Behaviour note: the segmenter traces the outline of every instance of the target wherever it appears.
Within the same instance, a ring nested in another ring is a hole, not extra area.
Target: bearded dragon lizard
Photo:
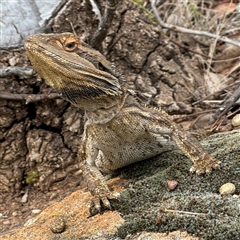
[[[99,212],[101,208],[101,200],[106,207],[111,208],[109,199],[118,198],[119,194],[109,190],[102,173],[117,169],[122,167],[139,161],[144,160],[170,150],[177,146],[193,161],[193,165],[190,171],[199,174],[211,172],[211,170],[219,167],[220,162],[204,150],[201,145],[194,137],[174,123],[170,116],[164,110],[147,107],[140,104],[133,95],[133,91],[128,89],[127,81],[120,75],[116,73],[110,64],[103,55],[86,44],[77,36],[70,33],[64,33],[60,34],[40,34],[27,37],[25,44],[27,54],[33,66],[41,76],[54,89],[61,93],[62,97],[74,105],[84,110],[87,120],[84,127],[84,131],[79,150],[78,156],[81,168],[89,190],[93,196],[92,200],[92,204]]]

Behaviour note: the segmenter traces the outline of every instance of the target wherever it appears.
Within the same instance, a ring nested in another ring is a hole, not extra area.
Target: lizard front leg
[[[110,191],[107,185],[104,177],[100,171],[95,164],[98,159],[104,157],[101,151],[95,148],[92,144],[93,141],[91,139],[87,139],[86,134],[84,134],[80,148],[78,153],[78,157],[80,161],[80,168],[83,173],[83,177],[92,196],[91,203],[88,208],[91,214],[94,207],[99,213],[101,210],[101,201],[107,208],[111,209],[111,205],[108,199],[116,199],[120,200],[120,194],[116,192]]]

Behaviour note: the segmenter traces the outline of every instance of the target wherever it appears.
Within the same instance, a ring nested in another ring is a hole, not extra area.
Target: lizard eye
[[[67,42],[64,47],[66,51],[74,51],[77,46],[76,42],[72,42],[74,41],[70,42]]]

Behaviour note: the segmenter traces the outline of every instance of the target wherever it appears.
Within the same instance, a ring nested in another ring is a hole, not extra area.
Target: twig
[[[212,104],[221,104],[225,101],[221,100],[204,100],[203,103]]]
[[[225,121],[226,123],[227,118],[225,115],[222,119],[221,117],[217,122],[216,120],[216,124],[212,125],[210,129],[210,131],[217,130],[215,131],[219,131],[220,128]]]
[[[0,71],[0,76],[1,78],[4,77],[15,75],[23,76],[26,77],[30,77],[34,75],[36,73],[34,69],[30,68],[17,67],[15,66],[13,67],[1,68]]]
[[[214,115],[212,119],[209,124],[213,124],[212,128],[213,127],[214,127],[219,119],[226,114],[235,103],[240,97],[240,84],[237,88],[231,95],[223,104],[219,109]]]
[[[233,29],[227,29],[222,33],[225,35],[229,35],[230,34],[234,36],[240,31],[240,28],[235,28]]]
[[[202,215],[203,216],[208,214],[203,213],[199,213],[184,211],[169,209],[165,209],[163,210],[159,210],[162,212],[167,212],[176,213],[180,213],[194,215]]]
[[[203,114],[210,113],[215,111],[215,109],[209,109],[211,110],[207,110],[200,112],[194,113],[182,116],[178,116],[174,117],[174,121],[178,122],[178,123],[183,120],[186,119],[187,119],[198,116]]]
[[[0,92],[0,99],[10,100],[14,100],[18,101],[21,100],[25,100],[26,102],[26,104],[28,104],[32,102],[36,102],[41,101],[45,99],[57,99],[61,98],[61,95],[57,93],[53,93],[39,94],[15,94],[3,92]]]
[[[223,24],[218,23],[217,25],[216,32],[216,36],[217,36],[214,41],[211,45],[209,53],[210,59],[207,63],[208,63],[207,72],[208,76],[209,75],[211,68],[212,63],[213,61],[213,57],[216,50],[216,46],[220,35],[220,31],[221,32],[223,28]],[[226,13],[228,12],[230,5],[230,3],[227,7],[226,12],[225,10],[224,16],[222,20],[222,22],[224,22],[226,18],[227,14]]]
[[[237,114],[236,113],[240,112],[240,108],[238,108],[238,109],[231,113],[227,115],[227,119],[228,118],[232,116]],[[235,104],[238,105],[240,104]]]
[[[174,25],[163,22],[159,15],[157,10],[155,6],[155,0],[151,0],[151,6],[154,14],[160,26],[161,26],[164,28],[166,28],[176,32],[180,32],[188,34],[193,34],[208,37],[223,41],[224,42],[240,47],[240,43],[223,36],[218,36],[218,35],[203,31],[199,31],[191,29],[189,29]]]
[[[239,63],[236,65],[227,72],[226,75],[227,77],[231,75],[234,71],[238,70],[239,67],[240,69],[240,63]],[[239,57],[239,59],[240,59],[240,58]]]
[[[98,28],[94,34],[91,40],[91,46],[94,48],[99,50],[100,47],[102,42],[106,36],[108,28],[109,28],[113,19],[114,14],[118,1],[116,0],[107,0],[106,5],[103,16],[100,20],[99,23]]]
[[[64,20],[68,21],[71,27],[72,31],[75,35],[77,35],[73,25],[71,21],[67,18]]]
[[[173,43],[181,48],[184,48],[188,50],[189,51],[202,56],[208,59],[209,57],[210,59],[210,57],[204,54],[197,51],[193,50],[189,47],[182,44],[170,38],[169,41],[173,42]]]
[[[208,56],[209,54],[209,60],[208,58],[207,65],[206,74],[209,76],[211,68],[212,68],[212,62],[213,58],[216,48],[216,46],[218,41],[219,35],[220,37],[221,25],[219,24],[217,24],[216,31],[216,37],[213,42],[210,46]]]
[[[212,96],[216,96],[215,97],[219,95],[220,93],[221,95],[221,92],[237,84],[239,84],[239,81],[237,81],[229,85],[228,86],[221,89],[215,92],[208,95],[197,101],[191,104],[193,105],[193,106],[201,102],[202,102]]]
[[[222,63],[228,61],[229,62],[230,61],[239,60],[239,56],[236,57],[223,59],[221,60],[217,60],[215,57],[215,60],[214,58],[212,62],[215,63]]]
[[[109,53],[112,49],[117,43],[126,33],[124,32],[122,33],[118,36],[116,38],[113,43],[110,43],[112,44],[108,47],[107,51],[108,50]]]
[[[218,131],[224,122],[228,119],[233,115],[234,115],[240,111],[240,108],[238,109],[232,113],[228,114],[228,115],[223,117],[219,119],[212,125],[210,129],[211,131],[215,130]]]

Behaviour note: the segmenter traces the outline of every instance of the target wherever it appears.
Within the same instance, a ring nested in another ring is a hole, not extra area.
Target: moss
[[[30,170],[27,174],[26,179],[25,177],[25,182],[30,185],[33,185],[37,183],[39,179],[39,175],[38,171],[34,170]]]
[[[157,22],[153,14],[146,8],[144,6],[145,1],[141,0],[132,0],[132,2],[137,3],[135,4],[139,5],[140,9],[144,12],[142,13],[145,13],[152,22],[157,23]]]
[[[145,2],[144,0],[134,0],[132,1],[138,4],[138,5],[143,6]]]
[[[119,229],[119,236],[124,237],[128,234],[143,231],[167,232],[182,229],[199,237],[206,239],[229,239],[236,240],[240,239],[240,222],[239,218],[240,214],[240,199],[231,195],[229,196],[221,196],[218,191],[220,186],[227,182],[235,183],[236,189],[235,195],[240,193],[240,145],[236,144],[240,138],[240,132],[233,132],[229,135],[223,134],[217,134],[208,138],[203,144],[209,152],[214,154],[222,162],[222,166],[220,170],[215,170],[211,174],[200,176],[193,174],[189,174],[189,169],[192,163],[179,151],[163,154],[150,160],[138,163],[121,170],[121,175],[129,180],[130,184],[128,189],[129,197],[119,204],[114,205],[123,215],[125,222]],[[174,191],[168,191],[166,180],[176,180],[180,183]],[[195,213],[201,213],[206,215],[165,212],[161,209],[170,209]]]

